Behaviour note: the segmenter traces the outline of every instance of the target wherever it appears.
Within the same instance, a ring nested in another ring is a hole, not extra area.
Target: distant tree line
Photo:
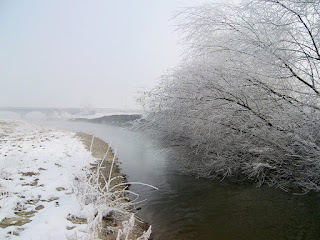
[[[141,100],[148,112],[144,127],[164,142],[175,147],[175,152],[184,170],[199,176],[224,178],[231,176],[245,177],[257,181],[259,185],[266,183],[286,190],[292,187],[299,187],[307,191],[320,189],[320,46],[320,0],[251,0],[238,5],[224,5],[210,4],[185,9],[177,15],[178,25],[185,51],[181,64],[163,77],[161,81],[154,89],[144,93]]]

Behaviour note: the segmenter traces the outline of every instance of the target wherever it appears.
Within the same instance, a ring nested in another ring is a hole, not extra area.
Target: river
[[[80,131],[95,135],[110,144],[115,151],[121,163],[120,170],[127,175],[129,181],[137,181],[153,185],[159,188],[158,192],[145,186],[132,186],[131,190],[140,194],[140,198],[148,200],[138,205],[142,208],[138,213],[139,217],[151,224],[153,229],[153,239],[178,240],[194,239],[201,240],[245,240],[256,239],[260,240],[285,239],[320,239],[320,206],[319,195],[314,193],[299,196],[276,189],[265,186],[258,188],[253,184],[245,183],[234,184],[230,183],[197,178],[190,176],[181,175],[171,162],[169,153],[159,150],[156,142],[142,133],[131,131],[120,127],[80,122],[56,121],[41,121],[45,125],[51,125],[71,131]]]

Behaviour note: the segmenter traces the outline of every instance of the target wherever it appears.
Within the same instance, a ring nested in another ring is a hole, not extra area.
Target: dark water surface
[[[175,239],[241,240],[255,239],[259,240],[286,239],[290,240],[301,239],[320,239],[320,198],[315,194],[299,196],[284,192],[267,186],[258,188],[250,184],[234,184],[180,175],[172,165],[166,153],[158,151],[156,143],[141,133],[132,132],[119,127],[97,124],[74,122],[48,122],[44,124],[58,126],[68,130],[85,132],[96,136],[110,143],[115,150],[121,163],[120,167],[123,173],[127,174],[129,181],[138,181],[154,185],[160,189],[156,191],[144,186],[132,186],[131,190],[140,193],[141,199],[148,198],[145,202],[140,205],[142,209],[137,214],[153,226],[154,239],[168,240]]]

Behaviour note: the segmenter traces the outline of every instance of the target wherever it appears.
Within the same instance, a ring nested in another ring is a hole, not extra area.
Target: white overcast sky
[[[86,107],[137,108],[135,101],[136,93],[139,89],[152,87],[167,69],[174,67],[179,61],[180,52],[174,26],[175,22],[170,20],[174,12],[181,7],[196,5],[207,1],[201,0],[53,0],[0,0],[0,107]]]

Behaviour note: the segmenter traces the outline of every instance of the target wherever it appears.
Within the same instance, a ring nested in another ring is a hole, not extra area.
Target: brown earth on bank
[[[83,143],[86,149],[90,152],[91,143],[93,148],[91,149],[93,157],[100,159],[97,164],[93,165],[93,170],[95,170],[98,164],[100,164],[106,153],[108,150],[108,152],[102,165],[103,169],[102,173],[106,179],[108,179],[114,156],[113,152],[109,147],[109,145],[99,138],[94,137],[93,142],[92,141],[93,136],[79,131],[76,135]],[[149,225],[137,219],[136,220],[134,229],[131,234],[129,239],[135,239],[142,235],[144,231],[148,229]],[[121,178],[118,178],[110,184],[113,186],[120,183],[126,183],[126,178],[124,174],[120,173],[118,164],[119,164],[118,160],[116,157],[114,166],[112,168],[111,178],[121,176]],[[106,228],[107,226],[112,227],[122,227],[122,222],[123,220],[115,218],[114,216],[108,216],[103,219],[103,227]],[[116,239],[117,236],[117,232],[107,232],[105,231],[100,233],[99,237],[103,240],[107,240]],[[105,184],[102,176],[99,183]]]
[[[92,156],[99,159],[98,165],[99,164],[100,164],[106,153],[108,153],[107,154],[103,163],[102,167],[104,168],[103,173],[105,178],[108,179],[114,155],[111,148],[109,148],[109,145],[99,138],[94,137],[93,142],[92,141],[93,136],[85,133],[79,132],[76,135],[82,142],[87,150],[90,151],[91,144],[92,142],[92,146],[91,153],[92,151]],[[125,183],[126,179],[125,175],[120,173],[118,164],[119,164],[118,160],[116,157],[115,162],[115,163],[112,170],[111,178],[119,176],[121,176],[121,178],[119,178],[113,182],[113,186],[120,183]],[[104,182],[102,178],[101,179],[101,183],[103,184]],[[97,164],[94,164],[93,167],[96,168]]]

